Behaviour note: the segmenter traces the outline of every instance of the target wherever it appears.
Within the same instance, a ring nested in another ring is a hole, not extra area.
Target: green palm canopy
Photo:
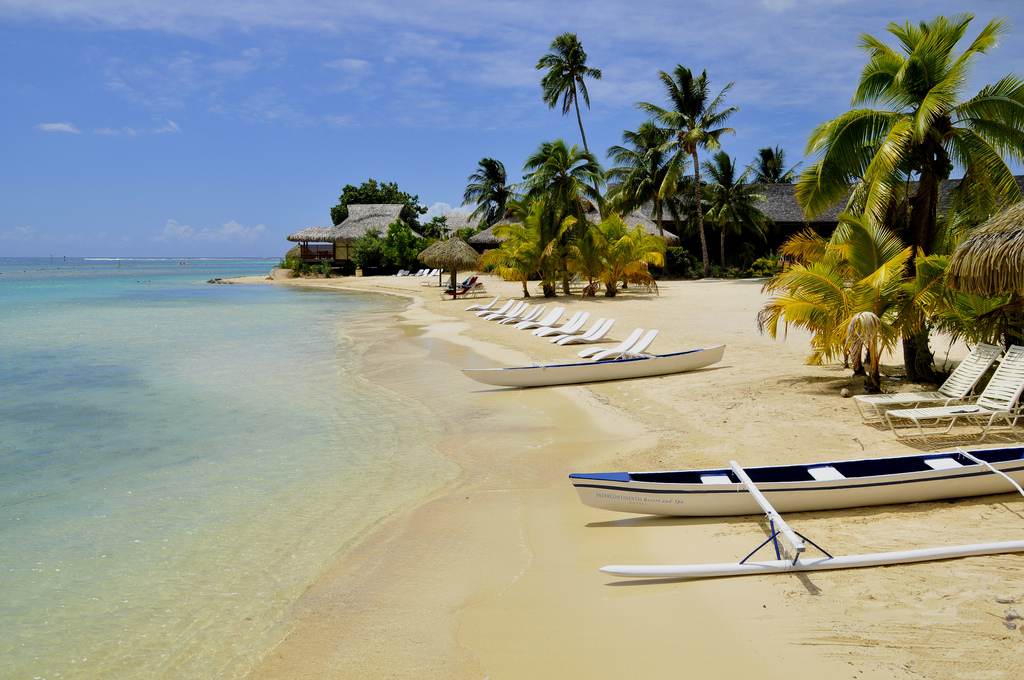
[[[566,116],[574,107],[584,149],[589,152],[579,107],[579,99],[581,95],[585,104],[590,108],[590,101],[585,79],[589,77],[595,80],[601,79],[602,71],[586,66],[587,54],[575,33],[563,33],[555,38],[550,46],[550,52],[541,57],[536,65],[536,69],[546,71],[541,81],[543,101],[552,109],[556,107],[561,99],[562,114]]]
[[[958,247],[951,258],[947,277],[953,287],[967,293],[986,296],[996,296],[1009,294],[1024,295],[1024,201],[1002,211],[974,230]]]

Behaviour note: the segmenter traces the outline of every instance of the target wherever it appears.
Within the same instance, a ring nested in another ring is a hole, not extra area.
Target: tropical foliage
[[[703,227],[703,211],[699,208],[702,204],[699,150],[717,150],[720,146],[720,139],[724,134],[735,132],[732,128],[724,127],[725,122],[739,109],[724,106],[726,96],[733,84],[729,83],[713,98],[710,93],[710,84],[705,70],[697,77],[687,68],[677,65],[672,74],[660,70],[659,75],[668,100],[668,107],[646,102],[639,103],[638,107],[652,116],[655,122],[669,132],[671,140],[667,148],[678,157],[688,157],[692,160],[693,180],[693,205],[697,206],[695,227],[700,237],[705,277],[709,275],[710,265],[706,236]]]
[[[508,203],[513,194],[513,187],[508,184],[506,169],[501,161],[491,158],[483,158],[479,161],[477,169],[467,178],[468,183],[463,194],[463,204],[476,206],[470,218],[482,221],[486,227],[490,227],[504,217]]]
[[[760,184],[769,184],[792,183],[796,177],[796,166],[786,169],[785,151],[776,145],[775,147],[766,147],[759,149],[756,157],[750,167],[753,173],[753,182]]]
[[[857,185],[849,205],[875,224],[890,224],[906,244],[925,255],[948,248],[958,236],[941,233],[940,224],[960,230],[982,221],[997,207],[1023,198],[1007,162],[1024,160],[1024,81],[1010,74],[966,97],[967,73],[978,57],[992,49],[1005,30],[1002,20],[991,20],[961,52],[955,52],[974,17],[964,14],[913,24],[889,24],[887,30],[898,44],[894,48],[875,36],[862,35],[861,46],[869,55],[851,104],[856,108],[818,127],[811,135],[806,151],[815,158],[799,177],[796,196],[807,214],[815,215],[849,196],[851,183]],[[903,346],[908,377],[916,379],[932,377],[927,325],[907,325]],[[954,198],[954,213],[945,220],[939,220],[939,189],[941,181],[948,178],[955,164],[965,173]],[[909,275],[913,276],[914,261],[908,262]]]
[[[649,203],[653,206],[652,217],[657,224],[662,235],[664,210],[667,205],[676,222],[680,221],[678,203],[672,200],[676,192],[680,174],[684,169],[687,159],[678,154],[670,153],[667,147],[671,139],[671,133],[650,122],[645,122],[635,131],[623,131],[623,144],[609,147],[608,154],[616,165],[609,169],[607,175],[610,186],[606,199],[613,210],[626,214]]]
[[[505,224],[495,227],[495,234],[504,240],[500,246],[485,252],[481,259],[481,265],[485,270],[492,271],[506,280],[521,282],[524,297],[530,297],[528,282],[530,278],[544,272],[550,281],[551,277],[550,255],[546,252],[550,239],[550,231],[547,240],[542,226],[546,210],[543,201],[536,201],[522,223]]]
[[[339,197],[339,201],[330,211],[333,224],[338,225],[348,217],[348,204],[404,204],[399,217],[413,229],[419,229],[419,217],[427,212],[427,208],[419,204],[419,196],[402,191],[395,182],[379,182],[371,177],[359,186],[348,184],[344,186]]]
[[[580,96],[589,109],[590,101],[586,83],[587,77],[598,81],[602,76],[602,71],[587,66],[587,54],[575,33],[563,33],[555,38],[550,46],[550,51],[539,59],[535,69],[546,72],[541,79],[542,99],[552,109],[559,105],[559,99],[563,116],[574,108],[584,148],[589,154],[589,148],[583,126],[579,104]]]
[[[749,170],[739,175],[734,161],[725,151],[719,151],[712,160],[704,163],[705,170],[709,177],[707,208],[706,215],[709,221],[719,228],[721,266],[726,267],[725,241],[727,233],[738,236],[753,235],[763,241],[768,220],[758,207],[758,202],[763,200],[763,195],[759,193],[756,186],[749,183]]]

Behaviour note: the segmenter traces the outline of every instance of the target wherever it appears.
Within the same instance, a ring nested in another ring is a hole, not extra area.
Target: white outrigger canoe
[[[654,514],[710,516],[753,514],[760,508],[769,522],[770,536],[738,562],[652,565],[611,565],[600,568],[603,573],[632,578],[687,579],[847,569],[952,559],[974,556],[1024,552],[1024,540],[946,546],[844,556],[834,556],[789,525],[765,494],[772,493],[773,501],[787,503],[790,510],[828,509],[1004,493],[1014,489],[1023,496],[1024,490],[1018,480],[1024,477],[1024,447],[1013,446],[967,452],[961,448],[953,452],[797,466],[776,466],[745,469],[732,460],[729,469],[634,474],[645,475],[698,474],[698,486],[730,485],[717,491],[724,502],[705,503],[700,511],[652,511],[649,503],[635,503],[625,496],[616,496],[612,508],[594,487],[620,493],[606,486],[628,484],[633,473],[606,473],[595,475],[571,475],[584,503],[608,509]],[[816,476],[809,471],[815,469],[841,471],[840,466],[858,463],[862,465],[845,471],[859,473],[859,483],[841,483],[847,476],[827,471]],[[749,561],[756,553],[771,542],[777,559],[768,561]],[[798,488],[819,492],[815,501],[799,498]],[[818,549],[824,556],[810,558],[803,556],[808,544]],[[822,494],[841,493],[846,490],[845,500],[827,501]],[[696,486],[687,482],[660,481],[678,486]],[[779,484],[804,484],[800,487],[777,488]],[[794,471],[801,467],[812,482]],[[902,487],[902,491],[893,493],[885,487]],[[760,485],[755,478],[774,478]],[[679,496],[682,488],[668,492]],[[782,558],[784,549],[793,557]],[[646,494],[658,493],[647,486]]]
[[[468,377],[485,384],[507,387],[538,387],[659,376],[697,370],[721,361],[726,346],[718,346],[659,355],[629,357],[596,361],[586,361],[573,363],[482,369],[462,369]]]
[[[1004,493],[1008,490],[1005,481],[957,451],[794,465],[746,467],[746,473],[779,512],[799,512],[916,502]],[[674,471],[571,474],[570,478],[583,503],[596,508],[638,514],[703,517],[759,514],[761,508],[732,469],[692,469]],[[1016,445],[970,451],[973,455],[1024,484],[1024,446]]]

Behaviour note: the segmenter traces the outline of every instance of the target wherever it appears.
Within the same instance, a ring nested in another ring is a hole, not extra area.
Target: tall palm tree
[[[752,170],[754,174],[753,181],[760,184],[785,184],[792,183],[796,177],[796,166],[786,169],[785,151],[776,145],[775,147],[765,147],[758,150],[757,156],[748,168]]]
[[[667,151],[666,146],[671,136],[669,132],[650,122],[645,122],[635,131],[623,131],[623,145],[616,145],[609,148],[608,155],[617,165],[608,170],[607,175],[610,186],[606,198],[613,210],[626,214],[651,201],[653,208],[653,218],[658,226],[660,234],[664,237],[663,214],[667,199],[674,195],[683,166],[687,159]],[[680,219],[674,203],[669,201],[668,205],[676,221]]]
[[[542,143],[536,152],[527,159],[524,165],[524,185],[526,199],[532,201],[543,200],[544,212],[543,226],[546,234],[553,235],[544,242],[558,241],[557,247],[563,264],[566,258],[565,245],[588,226],[585,215],[590,204],[600,205],[601,197],[599,188],[603,183],[603,172],[595,156],[574,145],[570,147],[561,139]],[[563,265],[563,292],[569,294],[567,270]],[[566,217],[574,217],[573,228],[568,230],[561,229]],[[545,290],[545,296],[555,295],[553,287]]]
[[[463,203],[476,205],[471,218],[482,220],[488,228],[505,216],[506,207],[514,189],[507,182],[506,169],[501,161],[490,158],[482,158],[478,163],[478,167],[467,179],[468,183],[464,192]]]
[[[966,13],[919,23],[889,24],[887,30],[898,42],[892,48],[881,39],[867,34],[861,36],[861,46],[869,57],[850,105],[858,107],[818,127],[809,138],[807,151],[817,159],[803,171],[797,185],[796,197],[807,215],[816,215],[848,195],[852,183],[859,182],[858,201],[867,217],[877,224],[898,222],[902,239],[921,253],[931,253],[937,241],[939,189],[942,180],[948,178],[955,164],[965,169],[955,202],[959,210],[976,213],[977,220],[994,206],[1023,198],[1006,160],[1024,161],[1024,81],[1010,74],[964,99],[968,71],[976,58],[993,48],[1004,31],[1004,21],[991,20],[959,55],[954,52],[974,17]],[[917,380],[933,378],[927,325],[904,334],[903,345],[908,379]],[[906,194],[906,217],[900,221],[891,218],[898,197]],[[913,274],[913,259],[907,265]]]
[[[712,150],[719,148],[721,135],[735,131],[722,125],[739,109],[733,106],[723,108],[725,98],[734,83],[729,83],[712,99],[709,93],[709,84],[706,71],[695,77],[688,68],[678,64],[672,74],[659,70],[659,77],[665,89],[669,104],[668,109],[645,101],[638,103],[638,107],[648,113],[670,133],[673,139],[669,148],[677,154],[691,159],[694,179],[693,186],[695,206],[702,206],[699,149]],[[697,209],[697,230],[701,240],[704,277],[710,274],[710,263],[706,238],[703,227],[703,211]]]
[[[590,78],[598,81],[602,76],[601,70],[586,66],[587,55],[576,34],[567,32],[555,37],[550,46],[550,52],[541,57],[536,66],[536,70],[547,70],[541,80],[543,101],[553,110],[561,99],[562,114],[566,115],[574,107],[585,152],[589,152],[580,112],[579,101],[580,95],[589,109],[590,101],[585,79]]]
[[[735,161],[724,151],[718,151],[711,161],[705,161],[704,168],[710,178],[707,217],[720,229],[720,246],[721,266],[726,267],[725,244],[727,231],[740,236],[745,233],[755,234],[764,240],[767,218],[756,205],[765,197],[757,192],[757,186],[748,182],[749,169],[738,175]]]

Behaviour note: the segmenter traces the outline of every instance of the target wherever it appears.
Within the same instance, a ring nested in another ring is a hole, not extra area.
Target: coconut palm
[[[601,258],[603,265],[600,276],[605,286],[605,295],[612,298],[617,294],[619,283],[623,281],[648,286],[655,285],[654,279],[649,270],[649,266],[664,267],[665,240],[659,237],[649,234],[640,226],[630,230],[617,214],[612,214],[593,228],[597,233],[594,237],[602,251]]]
[[[723,109],[725,98],[733,84],[729,82],[714,98],[710,96],[706,70],[697,76],[681,65],[677,65],[672,74],[660,70],[659,77],[665,89],[669,104],[668,108],[645,102],[638,103],[638,107],[648,113],[671,134],[673,139],[668,148],[678,155],[692,159],[694,205],[702,206],[699,151],[719,149],[721,135],[735,131],[722,125],[739,109],[732,106]],[[703,211],[697,209],[697,231],[701,241],[704,276],[709,276],[710,264],[706,237],[703,227]]]
[[[560,260],[564,263],[566,255],[565,246],[587,228],[588,224],[585,217],[588,207],[593,204],[600,205],[601,199],[599,188],[603,182],[603,171],[594,156],[574,145],[568,147],[563,140],[542,143],[537,151],[527,159],[524,165],[524,186],[526,198],[531,201],[539,201],[544,213],[542,225],[546,244],[557,238],[559,242],[554,247]],[[569,294],[567,267],[563,266],[563,293]],[[574,218],[571,229],[562,229],[567,216]],[[545,290],[546,297],[554,295],[554,287]]]
[[[847,356],[850,349],[848,338],[850,326],[858,314],[869,311],[880,319],[877,336],[872,336],[882,351],[893,348],[901,333],[901,313],[906,302],[905,269],[913,251],[890,231],[875,225],[865,217],[844,213],[832,237],[827,240],[810,231],[804,232],[798,240],[787,242],[782,249],[783,254],[798,258],[796,263],[767,282],[763,290],[774,295],[758,315],[758,326],[773,337],[790,324],[812,332],[810,363],[819,363],[840,356]],[[864,385],[868,391],[879,391],[878,376],[867,374]],[[861,354],[853,354],[855,371],[861,363]]]
[[[507,174],[504,165],[498,160],[490,158],[482,158],[478,163],[478,167],[467,179],[468,183],[464,192],[463,203],[476,205],[471,218],[483,221],[486,227],[490,227],[505,216],[506,207],[513,192],[513,187],[507,183]]]
[[[561,102],[562,114],[566,115],[574,107],[585,152],[589,152],[580,112],[579,101],[580,95],[589,109],[590,104],[589,95],[586,84],[586,78],[598,80],[602,77],[601,70],[586,66],[587,55],[576,34],[567,32],[555,37],[550,46],[550,52],[541,57],[536,66],[536,70],[547,70],[541,80],[543,101],[552,109]]]
[[[748,183],[749,169],[737,176],[737,168],[733,159],[725,151],[718,151],[711,161],[705,162],[704,167],[710,179],[708,187],[709,199],[706,215],[713,224],[717,225],[720,231],[720,251],[722,268],[726,266],[725,247],[726,234],[731,233],[735,235],[754,234],[764,239],[768,219],[756,205],[765,197],[757,192],[757,186]]]
[[[956,201],[958,208],[983,219],[992,206],[1021,199],[1021,193],[1005,160],[1024,161],[1024,81],[1010,74],[965,99],[967,73],[977,57],[992,49],[1004,31],[1004,21],[991,20],[959,55],[955,51],[973,18],[969,13],[913,24],[890,23],[886,29],[898,42],[894,48],[875,36],[862,35],[861,46],[869,56],[851,104],[857,108],[819,126],[810,137],[806,151],[816,158],[804,171],[797,184],[797,198],[807,215],[817,215],[849,194],[851,183],[861,182],[859,201],[869,219],[881,225],[892,215],[894,197],[914,179],[918,183],[907,199],[905,226],[900,229],[904,241],[925,254],[932,252],[938,235],[939,185],[957,164],[965,170]],[[926,327],[912,330],[904,338],[904,352],[908,378],[916,380],[933,376]]]
[[[652,216],[663,236],[663,212],[667,203],[677,223],[680,219],[675,207],[676,203],[666,200],[674,195],[683,166],[687,159],[667,151],[666,146],[670,139],[670,133],[650,122],[645,122],[635,131],[623,131],[623,144],[609,147],[608,154],[617,165],[609,169],[607,175],[610,186],[606,199],[612,208],[622,214],[628,213],[650,202],[653,208]]]
[[[760,184],[769,184],[792,183],[796,177],[796,166],[786,169],[785,151],[779,147],[765,147],[758,150],[758,155],[748,168],[753,170],[753,181]]]
[[[481,267],[488,271],[493,271],[505,280],[522,282],[523,297],[530,297],[528,282],[530,277],[544,269],[546,245],[542,228],[543,218],[543,207],[538,201],[532,208],[521,223],[503,224],[495,227],[495,234],[504,240],[499,247],[486,251],[481,258]]]

